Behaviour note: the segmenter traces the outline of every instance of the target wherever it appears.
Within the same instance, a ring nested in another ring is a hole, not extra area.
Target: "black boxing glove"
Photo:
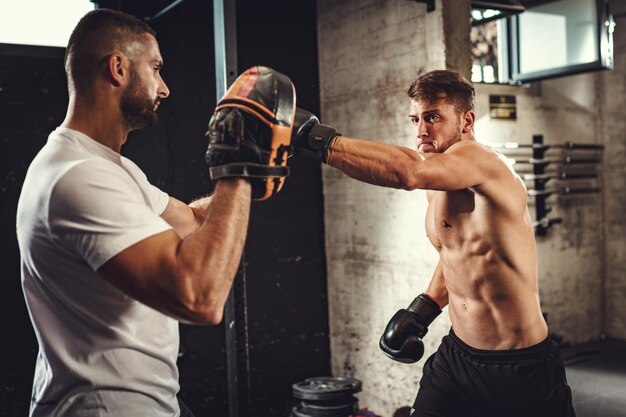
[[[288,77],[270,68],[258,66],[249,69],[240,75],[217,105],[208,127],[207,135],[209,142],[205,158],[209,168],[209,177],[214,180],[226,177],[242,177],[250,180],[252,187],[252,197],[256,200],[266,200],[280,191],[285,179],[289,174],[289,168],[286,164],[289,152],[295,111],[295,88]]]
[[[331,127],[321,124],[316,116],[309,112],[300,108],[296,108],[292,140],[295,155],[304,154],[315,157],[320,158],[322,162],[327,163],[330,150],[335,139],[341,135],[337,130]]]
[[[427,333],[429,324],[441,313],[441,308],[431,297],[426,294],[419,294],[407,308],[397,311],[387,325],[385,330],[379,341],[379,345],[382,351],[390,358],[403,363],[415,363],[424,355],[424,347],[422,339]]]

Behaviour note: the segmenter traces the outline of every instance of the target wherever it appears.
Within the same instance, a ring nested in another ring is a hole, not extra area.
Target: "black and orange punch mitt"
[[[295,111],[295,89],[290,79],[285,75],[267,67],[255,66],[247,70],[239,76],[218,103],[210,121],[207,133],[209,143],[205,158],[209,168],[209,175],[212,180],[228,177],[244,177],[250,179],[252,186],[252,198],[256,200],[265,200],[279,192],[285,179],[289,174],[289,168],[286,164],[290,147]]]

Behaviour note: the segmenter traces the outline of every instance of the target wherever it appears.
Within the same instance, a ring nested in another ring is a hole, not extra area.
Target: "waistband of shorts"
[[[531,346],[518,349],[500,350],[485,350],[473,348],[461,340],[454,332],[451,327],[448,337],[452,347],[462,352],[475,360],[503,362],[526,360],[530,360],[539,358],[550,353],[553,345],[550,334],[543,341]]]

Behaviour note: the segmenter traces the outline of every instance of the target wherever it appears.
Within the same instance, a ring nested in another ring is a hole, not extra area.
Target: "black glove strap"
[[[442,311],[438,304],[434,301],[431,297],[424,293],[422,293],[414,299],[412,303],[408,306],[408,310],[413,312],[421,318],[420,322],[423,326],[428,327],[432,322]]]
[[[264,178],[285,177],[289,175],[289,166],[269,166],[260,164],[244,163],[230,163],[232,164],[227,164],[215,166],[209,168],[209,176],[211,180],[214,180],[225,177],[237,177],[260,178]]]
[[[335,138],[342,135],[336,129],[322,124],[314,124],[308,136],[309,144],[311,148],[319,151],[320,157],[323,163],[327,163],[328,150],[331,148]]]

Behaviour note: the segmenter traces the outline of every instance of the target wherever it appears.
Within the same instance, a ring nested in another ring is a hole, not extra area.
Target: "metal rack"
[[[581,194],[597,193],[601,191],[599,185],[588,187],[559,185],[549,187],[545,186],[552,180],[560,183],[569,180],[597,180],[596,166],[602,162],[602,151],[605,147],[599,144],[577,143],[571,141],[560,144],[544,144],[543,135],[534,135],[532,144],[506,143],[490,143],[489,146],[502,149],[503,154],[508,157],[511,150],[532,150],[532,156],[523,155],[520,159],[510,157],[509,159],[515,166],[516,170],[525,181],[532,181],[534,188],[528,188],[528,195],[534,197],[535,207],[535,220],[533,224],[537,235],[544,236],[553,225],[562,223],[562,219],[558,217],[549,217],[552,207],[547,205],[547,199],[553,195],[562,196]],[[548,156],[547,152],[552,149],[561,150],[563,154],[556,156]],[[531,168],[530,173],[516,167],[529,165]],[[580,171],[580,167],[584,168],[584,171]]]

